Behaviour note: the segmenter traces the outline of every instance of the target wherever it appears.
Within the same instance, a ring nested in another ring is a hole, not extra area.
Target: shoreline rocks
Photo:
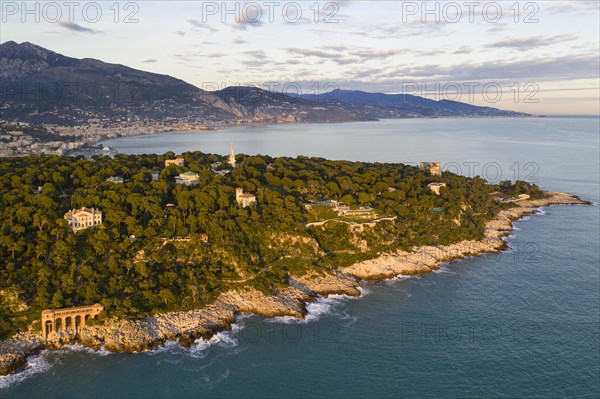
[[[377,258],[360,262],[327,274],[312,272],[302,276],[290,276],[290,286],[281,289],[276,295],[267,295],[255,289],[237,289],[222,293],[216,301],[201,309],[186,311],[162,313],[137,320],[112,319],[101,325],[83,326],[79,335],[65,333],[54,337],[47,343],[42,342],[41,334],[30,331],[18,335],[13,339],[0,341],[0,376],[17,372],[27,366],[26,358],[44,348],[55,349],[74,342],[97,349],[103,348],[114,352],[138,352],[154,348],[169,340],[178,340],[180,344],[190,347],[198,337],[206,339],[221,331],[230,330],[237,314],[250,313],[265,317],[289,316],[303,319],[307,313],[306,304],[314,301],[319,297],[335,294],[341,294],[355,297],[361,294],[359,287],[360,280],[379,280],[393,278],[399,275],[423,274],[439,269],[441,263],[466,257],[498,252],[508,248],[504,238],[512,228],[513,222],[536,212],[536,208],[561,204],[591,204],[573,195],[557,192],[548,192],[545,199],[519,201],[516,207],[500,211],[496,217],[487,223],[484,238],[478,241],[463,241],[445,246],[426,246],[413,248],[410,252],[402,251],[382,255]]]

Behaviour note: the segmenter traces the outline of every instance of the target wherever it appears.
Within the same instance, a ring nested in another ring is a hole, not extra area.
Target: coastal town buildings
[[[236,187],[236,202],[244,208],[252,205],[256,203],[256,196],[252,194],[243,192],[243,189],[238,187],[237,189]]]
[[[432,192],[433,191],[436,195],[440,195],[442,186],[443,187],[446,187],[446,183],[438,182],[436,182],[428,184],[428,186]]]
[[[165,167],[167,167],[171,165],[174,165],[180,167],[180,168],[185,166],[185,159],[181,157],[177,157],[176,159],[172,160],[165,160]]]
[[[419,165],[419,169],[425,171],[429,171],[432,176],[434,176],[441,177],[442,175],[441,167],[439,162],[420,162]]]
[[[184,173],[183,173],[178,176],[175,177],[175,180],[176,184],[182,184],[188,186],[196,185],[199,184],[199,176],[198,174],[194,172],[189,171]]]
[[[64,214],[64,219],[67,220],[73,231],[75,232],[102,224],[102,220],[103,214],[100,210],[93,208],[85,208],[74,209]]]

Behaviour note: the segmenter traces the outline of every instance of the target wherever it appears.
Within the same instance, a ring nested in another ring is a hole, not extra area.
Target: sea
[[[591,206],[551,206],[515,223],[515,229],[507,239],[510,251],[446,263],[439,271],[421,276],[363,283],[361,298],[332,296],[308,305],[310,315],[303,321],[286,318],[270,319],[240,314],[231,331],[219,333],[209,340],[200,340],[189,350],[172,341],[155,350],[137,354],[119,354],[73,346],[63,351],[44,352],[29,359],[26,371],[0,379],[0,398],[363,398],[600,398],[600,135],[599,117],[551,117],[539,118],[487,119],[412,119],[333,124],[251,125],[208,131],[157,134],[149,136],[119,138],[101,143],[124,153],[132,154],[194,151],[227,154],[233,142],[237,153],[295,157],[299,155],[370,162],[394,162],[414,164],[420,161],[439,161],[443,169],[469,176],[482,176],[491,182],[520,179],[538,184],[544,190],[568,191],[595,203]]]

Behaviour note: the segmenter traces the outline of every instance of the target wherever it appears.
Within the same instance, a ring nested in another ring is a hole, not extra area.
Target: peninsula
[[[113,351],[142,351],[175,339],[185,346],[229,327],[237,314],[249,312],[268,317],[279,316],[305,317],[306,304],[328,294],[360,295],[359,280],[387,279],[402,274],[426,273],[439,267],[441,262],[503,250],[507,246],[502,238],[511,229],[512,221],[550,204],[585,204],[573,195],[543,191],[523,181],[489,184],[479,177],[469,178],[440,170],[436,162],[424,162],[418,167],[400,164],[336,161],[305,157],[289,158],[235,154],[232,147],[229,156],[192,152],[181,154],[78,157],[38,156],[0,159],[0,197],[4,205],[0,210],[0,339],[0,374],[14,373],[26,365],[26,357],[43,348],[58,348],[72,342]]]

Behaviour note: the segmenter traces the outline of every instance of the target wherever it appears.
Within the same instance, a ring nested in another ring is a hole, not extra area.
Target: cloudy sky
[[[422,95],[432,99],[449,99],[539,114],[600,114],[599,41],[600,1],[588,1],[429,2],[389,1],[265,1],[253,2],[149,1],[123,2],[74,2],[74,7],[62,2],[32,2],[28,3],[3,1],[0,41],[28,41],[68,56],[80,58],[92,58],[177,77],[209,90],[237,84],[253,84],[279,91],[323,92],[335,88]]]

